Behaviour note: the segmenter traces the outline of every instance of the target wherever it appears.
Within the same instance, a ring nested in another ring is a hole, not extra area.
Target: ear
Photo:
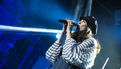
[[[91,31],[89,27],[87,27],[87,32],[85,33],[89,34]]]

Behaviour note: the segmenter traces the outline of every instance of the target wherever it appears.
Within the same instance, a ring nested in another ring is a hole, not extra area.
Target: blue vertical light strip
[[[121,26],[121,8],[120,10],[116,10],[115,13],[115,21],[114,25],[117,26]]]
[[[121,34],[121,9],[117,10],[116,10],[114,14],[115,14],[114,18],[115,16],[114,21],[115,19],[114,24],[115,29],[113,30],[115,30],[114,37],[118,39],[120,42],[121,38],[120,36]]]

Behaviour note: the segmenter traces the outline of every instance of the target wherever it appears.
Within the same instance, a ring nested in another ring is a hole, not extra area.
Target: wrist
[[[67,34],[64,32],[62,32],[60,36],[60,38],[62,38]]]
[[[61,43],[61,39],[59,37],[56,41],[56,43],[60,44]]]
[[[67,30],[67,33],[71,33],[71,30]]]
[[[67,38],[66,36],[66,40],[70,39],[71,37],[72,36],[68,36]]]

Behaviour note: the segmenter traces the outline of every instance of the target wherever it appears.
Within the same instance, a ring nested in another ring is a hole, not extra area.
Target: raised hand
[[[72,22],[73,24],[73,20],[70,20],[70,18],[68,19],[66,18],[68,24],[67,25],[67,30],[65,31],[70,32],[72,31],[73,26]]]
[[[67,26],[66,33],[67,31],[66,36],[66,40],[70,38],[71,38],[71,33],[73,26],[72,22],[74,21],[69,19],[71,18],[67,19],[66,19],[68,23]]]

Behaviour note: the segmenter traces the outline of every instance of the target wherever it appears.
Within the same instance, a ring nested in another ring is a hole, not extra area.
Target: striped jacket
[[[58,43],[55,41],[52,45],[47,51],[45,55],[46,55],[46,59],[48,59],[53,65],[56,60],[58,56],[62,49],[62,58],[71,63],[72,64],[76,65],[76,66],[85,68],[86,69],[90,68],[94,65],[94,61],[96,57],[97,43],[95,39],[91,37],[87,39],[86,39],[82,42],[77,43],[73,38],[70,38],[66,40],[65,41],[64,45],[62,47],[60,43]]]

